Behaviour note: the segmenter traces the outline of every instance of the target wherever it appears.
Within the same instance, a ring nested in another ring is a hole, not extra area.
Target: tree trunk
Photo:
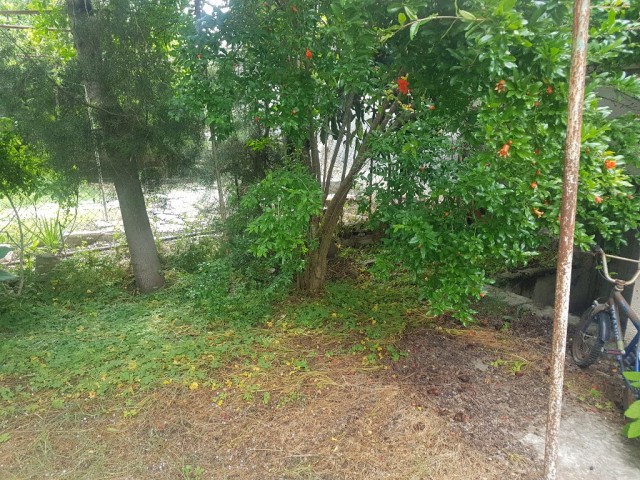
[[[318,228],[312,228],[311,236],[318,240],[318,248],[308,253],[304,271],[299,275],[297,280],[298,288],[312,295],[316,295],[322,292],[326,278],[327,270],[328,253],[346,202],[348,194],[358,174],[364,165],[367,158],[369,146],[369,137],[365,136],[358,149],[350,170],[341,183],[318,223]],[[383,104],[372,120],[370,132],[385,128],[398,109],[398,103],[387,102]]]
[[[224,223],[227,219],[227,213],[226,202],[224,194],[224,189],[220,165],[220,161],[218,151],[212,151],[212,155],[214,156],[214,168],[215,172],[216,184],[218,192],[219,210],[220,218]],[[213,146],[214,150],[216,147],[217,146]]]
[[[323,256],[320,249],[317,250],[310,251],[306,259],[306,263],[304,271],[298,276],[298,288],[306,293],[314,296],[322,293],[326,279],[328,262],[327,261],[327,252]]]
[[[210,132],[211,150],[213,166],[216,184],[218,192],[219,210],[220,217],[223,222],[225,222],[227,218],[227,214],[226,203],[224,193],[224,188],[222,182],[222,177],[218,144],[216,140],[215,133],[213,126],[209,127]]]
[[[123,153],[116,150],[119,143],[119,136],[128,134],[126,122],[130,120],[122,112],[115,93],[109,88],[100,72],[107,68],[102,57],[100,29],[96,27],[95,11],[90,0],[67,0],[67,9],[80,65],[82,66],[87,96],[91,103],[90,108],[97,108],[95,117],[103,133],[103,148],[106,153],[105,165],[109,167],[113,175],[136,283],[139,290],[144,293],[163,287],[164,282],[157,249],[150,226],[136,164],[133,158],[123,158]]]
[[[318,248],[309,252],[306,259],[305,269],[298,277],[298,288],[312,295],[319,295],[322,291],[326,280],[328,255],[348,194],[353,184],[354,179],[362,166],[366,149],[362,149],[358,158],[343,182],[339,185],[338,189],[319,222],[319,226],[312,229],[312,236],[318,240]]]
[[[114,183],[121,211],[126,238],[129,249],[133,271],[139,291],[145,293],[160,289],[164,284],[164,278],[162,273],[157,249],[149,221],[141,185],[135,165],[130,165],[115,172]]]
[[[299,289],[312,295],[319,295],[323,290],[327,273],[328,254],[347,198],[347,194],[351,187],[353,180],[353,176],[348,176],[348,181],[340,184],[338,191],[333,197],[320,221],[320,225],[318,229],[312,229],[312,234],[318,241],[318,248],[310,251],[307,256],[304,270],[299,276],[297,282]],[[314,230],[318,232],[313,235]]]

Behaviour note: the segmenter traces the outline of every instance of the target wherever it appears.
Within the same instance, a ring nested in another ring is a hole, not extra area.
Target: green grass
[[[59,407],[76,398],[128,397],[170,384],[189,388],[214,387],[226,380],[221,377],[230,365],[263,370],[286,364],[296,371],[306,371],[317,352],[292,353],[285,345],[287,338],[306,336],[333,337],[337,346],[331,354],[361,355],[363,364],[374,364],[386,358],[398,358],[402,353],[394,346],[417,308],[424,309],[414,288],[402,283],[377,283],[373,279],[329,284],[325,295],[319,299],[300,299],[287,293],[286,288],[277,288],[239,274],[223,259],[205,263],[193,272],[173,270],[168,273],[170,286],[152,295],[136,296],[126,290],[132,281],[116,259],[87,254],[62,263],[49,279],[33,284],[20,299],[0,291],[0,406],[0,416],[28,409]],[[237,376],[225,381],[243,388],[243,396],[251,400],[261,387]],[[269,401],[269,395],[263,392],[261,401]]]

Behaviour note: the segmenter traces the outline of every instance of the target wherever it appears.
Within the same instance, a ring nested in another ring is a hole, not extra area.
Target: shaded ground
[[[448,420],[452,430],[463,434],[466,443],[482,452],[488,460],[511,468],[513,476],[519,478],[540,478],[544,448],[552,327],[552,320],[527,313],[520,317],[489,310],[480,317],[486,328],[478,330],[458,330],[453,322],[437,327],[441,335],[420,334],[407,338],[406,347],[414,354],[393,367],[412,381],[425,400],[439,415]],[[588,370],[582,371],[567,360],[565,374],[565,395],[558,477],[564,479],[596,478],[603,479],[633,478],[640,473],[640,443],[623,438],[622,394],[623,383],[613,363],[604,358]]]
[[[0,445],[0,479],[66,478],[71,479],[411,479],[533,479],[541,477],[539,440],[544,434],[551,329],[550,320],[516,313],[492,302],[484,302],[478,328],[464,329],[447,318],[429,319],[419,312],[410,312],[418,326],[401,339],[398,346],[407,356],[375,366],[368,365],[357,355],[336,355],[336,340],[308,335],[294,337],[282,348],[290,350],[292,358],[301,352],[315,352],[303,369],[287,364],[263,372],[235,364],[228,375],[260,375],[264,391],[251,392],[246,399],[227,397],[225,385],[191,390],[170,386],[131,400],[126,407],[107,400],[85,399],[55,412],[19,415],[3,421],[3,432],[11,438]],[[567,364],[566,407],[571,419],[594,419],[589,424],[572,426],[592,431],[604,425],[622,429],[621,382],[606,361],[585,372]],[[611,478],[594,463],[574,478]],[[638,453],[638,443],[628,445]]]

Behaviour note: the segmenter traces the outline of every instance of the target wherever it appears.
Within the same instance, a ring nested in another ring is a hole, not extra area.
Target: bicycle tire
[[[601,353],[605,342],[601,339],[601,322],[606,322],[610,321],[608,312],[600,312],[593,315],[593,307],[590,307],[583,315],[581,320],[574,334],[571,347],[573,361],[579,367],[586,368],[593,364],[597,360]]]

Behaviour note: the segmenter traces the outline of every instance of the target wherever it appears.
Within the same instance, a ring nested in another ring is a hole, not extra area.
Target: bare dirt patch
[[[545,431],[553,324],[551,319],[506,309],[501,312],[480,304],[480,327],[463,330],[451,320],[440,319],[427,329],[416,331],[404,340],[403,346],[409,353],[406,359],[392,366],[401,381],[410,384],[427,406],[449,422],[450,428],[463,436],[466,444],[482,452],[486,459],[508,468],[514,478],[541,478],[542,472],[538,453],[521,440],[529,433],[544,438]],[[565,373],[565,409],[593,412],[621,431],[624,424],[622,413],[623,382],[613,363],[605,358],[588,370],[581,370],[567,358]],[[585,423],[583,431],[589,431],[590,426]]]

